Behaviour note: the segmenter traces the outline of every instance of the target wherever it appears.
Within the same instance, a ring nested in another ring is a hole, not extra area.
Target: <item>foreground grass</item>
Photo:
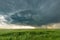
[[[3,30],[5,29],[0,29],[0,40],[60,40],[60,29],[54,29],[56,30],[52,29],[51,30],[47,29],[35,29],[27,30],[29,29],[25,30],[23,29],[21,30],[17,29],[19,30],[15,29],[17,30],[9,30],[7,29]]]

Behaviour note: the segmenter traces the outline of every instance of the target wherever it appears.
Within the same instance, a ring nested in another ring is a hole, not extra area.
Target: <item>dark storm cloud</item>
[[[60,7],[59,3],[60,5],[60,0],[0,0],[0,14],[2,15],[6,15],[5,19],[9,22],[7,23],[16,24],[22,24],[35,25],[42,25],[47,24],[60,22]]]

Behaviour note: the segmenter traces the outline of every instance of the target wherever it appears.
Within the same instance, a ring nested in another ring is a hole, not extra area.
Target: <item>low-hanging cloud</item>
[[[0,0],[0,5],[1,3],[0,8],[0,15],[4,16],[5,20],[7,20],[7,21],[3,23],[15,24],[18,25],[16,24],[21,25],[35,25],[33,26],[38,25],[40,25],[38,26],[52,23],[56,23],[60,22],[60,7],[59,3],[60,5],[60,0]]]

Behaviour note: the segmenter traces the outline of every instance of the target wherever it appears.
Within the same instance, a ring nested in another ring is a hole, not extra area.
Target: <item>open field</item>
[[[0,29],[0,40],[60,40],[60,29],[29,29],[31,30],[27,29]]]

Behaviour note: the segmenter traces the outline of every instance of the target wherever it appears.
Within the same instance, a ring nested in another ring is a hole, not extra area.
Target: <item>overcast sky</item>
[[[60,0],[0,0],[0,19],[2,19],[2,20],[6,20],[6,23],[9,23],[10,24],[44,25],[44,24],[57,23],[60,22]],[[1,18],[2,16],[3,18]],[[5,23],[5,21],[3,21]],[[3,18],[5,18],[3,19]],[[0,21],[1,21],[1,20]]]

